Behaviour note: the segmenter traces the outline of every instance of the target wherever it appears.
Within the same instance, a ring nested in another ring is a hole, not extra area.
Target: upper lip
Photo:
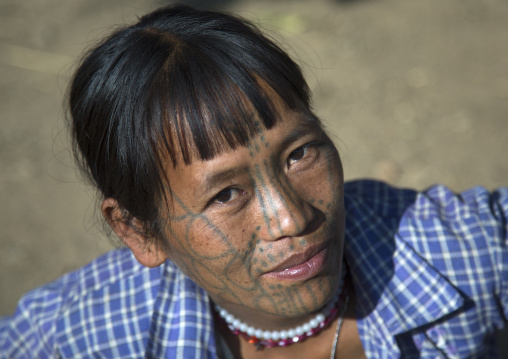
[[[327,241],[318,245],[314,245],[307,248],[301,252],[292,254],[283,261],[278,263],[277,265],[273,267],[265,273],[284,271],[283,270],[296,266],[305,262],[311,258],[325,248],[330,241]]]

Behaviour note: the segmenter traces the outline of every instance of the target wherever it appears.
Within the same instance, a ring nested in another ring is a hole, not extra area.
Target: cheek
[[[228,255],[233,249],[230,242],[228,234],[204,216],[197,215],[195,216],[190,215],[183,219],[171,221],[170,232],[168,237],[169,245],[169,251],[185,257],[207,260],[221,259]]]
[[[186,219],[173,220],[168,238],[168,258],[174,262],[184,273],[207,291],[224,290],[233,285],[240,288],[251,289],[251,284],[247,259],[249,255],[250,242],[245,239],[247,231],[238,226],[226,221],[216,224],[206,217],[201,215],[197,215]],[[241,246],[234,242],[240,242]]]

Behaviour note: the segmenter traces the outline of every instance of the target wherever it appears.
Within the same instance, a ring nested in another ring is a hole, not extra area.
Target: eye
[[[308,153],[310,145],[306,143],[306,145],[300,147],[291,152],[288,157],[287,161],[287,165],[290,166],[296,162],[297,162],[303,159]]]
[[[225,204],[238,198],[242,193],[243,192],[239,189],[235,188],[228,188],[221,191],[212,199],[211,203],[214,204]]]

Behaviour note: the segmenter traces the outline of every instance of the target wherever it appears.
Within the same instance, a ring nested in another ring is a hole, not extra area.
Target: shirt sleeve
[[[508,321],[508,188],[503,188],[494,192],[491,197],[490,207],[492,208],[492,213],[499,225],[499,242],[497,245],[499,250],[496,262],[498,266],[498,271],[500,278],[500,289],[498,294],[504,315],[505,323]]]
[[[57,357],[55,350],[55,335],[56,321],[61,305],[61,298],[59,291],[55,291],[54,288],[42,287],[29,293],[22,297],[15,312],[12,316],[6,317],[0,319],[0,358],[18,359],[25,358],[53,358]]]

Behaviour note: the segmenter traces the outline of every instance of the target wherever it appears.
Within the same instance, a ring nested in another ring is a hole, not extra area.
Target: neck
[[[331,301],[323,307],[321,311],[303,324],[282,330],[268,330],[251,326],[241,321],[235,317],[226,310],[216,305],[214,305],[220,321],[224,322],[233,334],[240,336],[250,343],[256,345],[258,349],[278,347],[286,347],[292,344],[297,343],[316,335],[324,329],[336,318],[340,312],[341,316],[344,312],[340,306],[347,306],[348,296],[343,288],[346,269],[343,267],[338,289]],[[339,320],[342,322],[342,316]]]
[[[298,359],[303,358],[328,359],[330,356],[334,339],[336,326],[334,320],[330,325],[315,336],[309,338],[295,345],[291,345],[287,347],[281,347],[267,348],[263,350],[259,350],[253,345],[237,335],[235,335],[226,327],[216,329],[224,339],[231,351],[234,358],[253,359],[257,358],[264,359]],[[335,357],[343,359],[360,359],[365,357],[356,324],[355,307],[355,298],[354,291],[351,285],[347,285],[347,290],[350,297],[346,312],[344,318],[343,326],[338,339]]]
[[[334,350],[335,343],[337,343],[339,338],[337,334],[338,325],[338,317],[333,321],[321,331],[315,335],[305,339],[297,344],[284,347],[275,346],[270,348],[266,347],[262,349],[245,340],[241,337],[234,334],[226,328],[219,334],[219,327],[216,332],[218,341],[223,339],[226,344],[226,349],[218,348],[218,355],[223,350],[230,351],[233,358],[261,358],[265,359],[274,358],[280,359],[289,358],[293,359],[304,358],[311,358],[322,359],[335,358],[340,351],[340,358],[360,358],[353,356],[343,356],[344,351],[343,344],[341,349],[338,344]],[[351,322],[350,318],[344,322],[345,325],[347,321]],[[350,322],[348,329],[352,328]],[[345,309],[348,307],[341,307]]]

